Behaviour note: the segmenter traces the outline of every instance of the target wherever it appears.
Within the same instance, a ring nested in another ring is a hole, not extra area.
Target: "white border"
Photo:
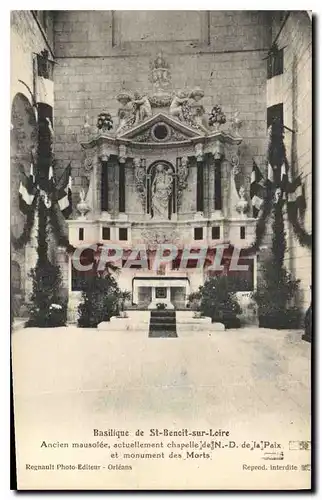
[[[10,103],[10,83],[7,75],[10,75],[10,32],[9,9],[20,10],[25,10],[31,7],[23,0],[10,2],[10,8],[7,2],[5,7],[1,6],[0,22],[1,26],[2,67],[1,90],[0,96],[3,101],[1,108],[2,113],[1,128],[1,194],[0,198],[2,223],[1,228],[1,261],[2,265],[0,285],[1,310],[1,375],[0,379],[3,392],[2,400],[5,404],[1,409],[1,455],[0,480],[1,498],[12,498],[14,492],[9,491],[10,466],[9,457],[9,376],[10,372],[9,357],[9,267],[9,240],[10,236],[9,225],[10,187],[9,169]],[[164,0],[156,6],[160,10],[177,10],[181,9],[190,10],[225,10],[239,10],[243,9],[257,10],[259,6],[261,10],[304,10],[303,2],[295,0],[282,2],[274,0],[259,3],[254,1],[241,2],[226,0],[224,5],[208,0],[201,0],[197,3],[183,1]],[[107,2],[102,0],[90,3],[80,0],[73,2],[57,0],[46,5],[47,9],[60,10],[103,10],[107,9],[124,10],[150,10],[151,2],[133,2],[122,0]],[[322,65],[321,60],[320,40],[317,32],[316,37],[316,72],[317,70],[315,106],[319,107],[314,120],[321,121],[321,102],[318,98],[318,89],[321,83],[320,74]],[[314,165],[317,184],[316,191],[317,205],[315,214],[320,215],[322,186],[321,166],[318,161]],[[318,337],[319,351],[316,355],[316,360],[318,380],[318,386],[320,390],[320,370],[322,343]],[[317,217],[315,231],[318,235],[315,242],[321,247],[322,232],[321,227],[321,217]],[[315,139],[317,152],[316,160],[319,160],[319,144],[321,144],[321,128],[315,127],[316,135]],[[309,9],[317,15],[321,13],[321,2],[315,1],[310,3]],[[322,475],[321,458],[319,454],[316,474],[317,478]],[[319,338],[322,330],[318,328],[320,318],[318,314],[315,332]],[[33,1],[33,8],[43,8],[43,2]],[[321,282],[321,266],[315,278],[318,282],[316,288]],[[317,414],[321,415],[321,398],[317,403]],[[28,497],[46,498],[45,494],[30,495]],[[57,493],[62,499],[68,494]],[[316,21],[314,30],[318,31],[318,26]],[[275,498],[282,496],[273,492]],[[315,302],[317,310],[318,301],[317,295]],[[82,499],[81,494],[73,495]],[[108,496],[113,497],[113,493]]]

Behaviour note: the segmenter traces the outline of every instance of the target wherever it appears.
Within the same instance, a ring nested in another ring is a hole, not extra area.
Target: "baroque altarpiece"
[[[180,268],[180,254],[184,248],[189,248],[192,253],[206,247],[209,266],[217,248],[225,244],[227,249],[223,262],[228,264],[234,247],[243,250],[253,240],[256,221],[250,214],[250,209],[247,179],[240,158],[241,137],[239,133],[239,122],[237,114],[225,131],[221,129],[227,118],[219,105],[207,111],[203,104],[204,91],[198,87],[173,91],[170,68],[161,53],[151,64],[151,91],[148,95],[123,89],[117,97],[119,104],[117,124],[107,111],[99,115],[95,131],[88,125],[85,137],[80,146],[84,152],[82,174],[87,188],[80,191],[76,215],[67,221],[70,243],[75,246],[118,244],[125,257],[135,248],[144,245],[148,254],[148,268],[134,265],[121,267],[118,277],[119,287],[132,292],[132,307],[153,309],[157,303],[164,302],[168,308],[186,308],[189,294],[203,284],[208,272],[207,265],[196,269],[196,261],[191,258],[185,269]],[[154,270],[152,263],[158,244],[173,244],[178,250],[177,258]],[[80,295],[79,276],[69,261],[69,294],[70,310],[76,310]],[[240,292],[251,292],[256,284],[256,256],[248,259],[249,269]]]

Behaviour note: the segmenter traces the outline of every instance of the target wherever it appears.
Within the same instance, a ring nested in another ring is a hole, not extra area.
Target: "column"
[[[101,170],[102,168],[101,183],[101,210],[104,212],[108,212],[108,166],[107,161],[102,161]]]
[[[203,164],[203,173],[204,193],[204,216],[209,218],[211,210],[209,195],[210,190],[209,187],[209,171],[210,165],[209,167],[209,163],[206,158]]]
[[[212,150],[212,152],[215,164],[214,165],[214,204],[213,206],[215,211],[221,211],[223,208],[223,189],[222,166],[222,161],[224,157],[224,145],[220,141],[216,141]]]
[[[114,185],[113,194],[113,203],[112,212],[114,217],[117,217],[119,213],[119,162],[114,160],[112,168],[113,170],[113,187]]]
[[[214,172],[214,207],[215,211],[218,210],[222,210],[222,188],[221,167],[221,159],[215,159]]]
[[[195,144],[195,153],[197,164],[197,169],[196,198],[197,203],[196,204],[196,212],[204,212],[204,183],[203,162],[204,158],[203,151],[203,147],[202,143]]]
[[[231,166],[229,162],[225,159],[221,164],[221,168],[222,190],[222,210],[224,217],[229,217],[231,212],[230,208],[231,192]]]
[[[119,148],[119,155],[118,159],[119,163],[118,167],[119,169],[119,201],[118,199],[119,205],[119,212],[125,213],[126,202],[125,197],[126,193],[125,184],[125,173],[126,151],[126,146],[124,145],[120,145]]]
[[[208,167],[209,171],[208,184],[208,193],[209,213],[209,217],[214,210],[215,190],[215,164],[213,160],[213,158],[209,158]]]
[[[171,287],[167,287],[167,292],[166,299],[167,309],[174,309],[174,306],[171,301]]]
[[[99,213],[103,210],[102,206],[103,202],[103,180],[104,182],[104,190],[107,189],[107,176],[109,155],[104,153],[99,155],[98,157],[94,157],[93,161],[92,182],[92,201],[93,213]],[[107,191],[106,196],[104,191],[104,198],[106,201],[105,212],[108,209],[107,204],[108,200]]]
[[[151,294],[151,301],[149,305],[148,304],[148,309],[155,309],[156,307],[156,290],[155,286],[152,285]]]
[[[138,287],[135,280],[133,280],[133,296],[132,298],[133,304],[137,304],[138,302]]]

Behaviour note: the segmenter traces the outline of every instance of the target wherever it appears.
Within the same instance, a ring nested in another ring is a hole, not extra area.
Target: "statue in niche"
[[[133,101],[130,93],[123,91],[117,96],[117,100],[120,102],[121,106],[118,111],[119,125],[116,134],[131,127],[134,125],[136,118],[136,114],[135,105]]]
[[[153,218],[158,219],[168,219],[168,214],[169,200],[172,193],[173,174],[171,170],[163,165],[159,163],[156,167],[155,175],[152,183],[151,190],[151,196],[152,200],[151,202],[153,214]]]
[[[185,91],[180,90],[177,95],[175,95],[170,105],[169,111],[172,116],[177,117],[180,121],[184,121],[187,119],[185,106],[187,105],[188,101],[188,93]]]
[[[150,103],[148,98],[146,95],[142,95],[138,92],[134,92],[134,101],[133,101],[135,108],[135,124],[137,124],[148,118],[152,115],[152,111]]]

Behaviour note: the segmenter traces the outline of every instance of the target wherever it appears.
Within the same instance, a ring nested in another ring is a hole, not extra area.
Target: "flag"
[[[60,186],[57,190],[57,200],[61,211],[65,218],[68,218],[72,212],[72,193],[71,188],[72,184],[71,171],[71,163],[65,170],[59,182]]]
[[[19,186],[19,206],[20,210],[23,214],[27,214],[31,207],[33,203],[35,197],[36,191],[34,171],[33,167],[33,163],[31,161],[30,168],[30,173],[29,178],[25,173],[22,166],[21,171],[21,178]]]
[[[276,119],[268,129],[268,152],[267,150],[268,166],[267,175],[268,187],[270,187],[274,184],[280,187],[284,191],[288,182],[288,167],[285,155],[285,148],[283,139],[284,137],[282,123]]]
[[[250,193],[251,201],[253,209],[253,217],[257,217],[260,210],[264,202],[264,193],[265,189],[263,185],[263,176],[254,159],[253,162],[253,167],[251,176]]]
[[[305,209],[306,204],[305,203],[305,199],[303,187],[302,182],[301,175],[298,175],[293,181],[288,184],[288,203],[290,204],[294,204],[295,210],[299,209],[301,210]]]
[[[270,184],[273,184],[274,182],[274,172],[272,167],[270,163],[268,163],[267,179]]]
[[[251,177],[250,195],[252,198],[253,192],[253,188],[257,189],[256,188],[256,185],[260,183],[260,182],[263,178],[263,176],[254,159],[253,160],[253,167]]]
[[[46,208],[51,208],[52,204],[52,198],[55,192],[55,183],[53,171],[53,167],[51,166],[49,167],[48,176],[48,180],[47,189],[45,190],[41,190],[40,193],[41,195]]]

